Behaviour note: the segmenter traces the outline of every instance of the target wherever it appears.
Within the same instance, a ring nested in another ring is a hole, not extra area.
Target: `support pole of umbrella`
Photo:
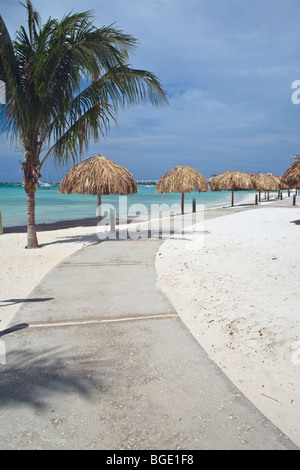
[[[193,198],[192,205],[192,212],[195,213],[196,211],[196,200],[197,199]]]
[[[293,206],[296,206],[296,195],[297,194],[293,195]]]
[[[184,193],[182,193],[181,200],[181,212],[183,216],[184,213]]]
[[[97,209],[98,221],[101,221],[101,194],[99,194],[97,195],[98,201],[98,207]]]

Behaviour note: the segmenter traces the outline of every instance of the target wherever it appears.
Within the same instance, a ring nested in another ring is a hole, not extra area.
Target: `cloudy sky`
[[[157,179],[176,165],[186,164],[194,167],[207,177],[224,171],[237,169],[252,173],[263,171],[281,175],[292,162],[291,157],[300,152],[300,105],[292,103],[292,83],[300,78],[300,0],[84,0],[33,0],[33,5],[41,14],[43,23],[49,16],[60,18],[68,11],[94,10],[96,27],[116,23],[116,27],[138,38],[140,45],[131,63],[134,67],[150,70],[160,78],[168,95],[169,107],[153,108],[149,105],[140,106],[119,112],[119,128],[112,126],[107,138],[97,143],[91,142],[86,157],[100,153],[129,169],[136,179]],[[12,148],[3,134],[0,138],[0,181],[20,181],[19,163],[24,158],[21,149]],[[0,0],[0,12],[6,23],[12,36],[26,18],[24,9],[17,0]],[[59,181],[69,168],[56,168],[49,162],[42,172],[42,180]]]

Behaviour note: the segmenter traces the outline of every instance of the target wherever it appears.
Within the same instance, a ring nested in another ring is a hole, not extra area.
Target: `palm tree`
[[[108,132],[111,121],[117,123],[117,112],[119,108],[149,101],[155,106],[167,104],[167,98],[160,81],[153,73],[143,70],[137,70],[128,65],[130,56],[137,45],[137,39],[111,26],[98,28],[94,26],[92,12],[74,13],[67,14],[60,20],[50,18],[42,26],[39,14],[35,11],[30,0],[26,0],[28,22],[27,27],[21,26],[13,42],[4,21],[0,15],[0,78],[6,85],[6,104],[0,107],[0,130],[5,132],[23,148],[25,158],[22,167],[24,174],[24,187],[27,194],[28,229],[28,248],[37,248],[38,244],[35,223],[35,194],[43,164],[50,156],[56,163],[65,163],[71,158],[74,162],[87,149],[90,139],[97,140]]]

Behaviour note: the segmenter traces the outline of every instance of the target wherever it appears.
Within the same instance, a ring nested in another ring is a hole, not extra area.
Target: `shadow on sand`
[[[25,303],[32,303],[45,302],[50,301],[55,299],[53,297],[49,298],[51,297],[47,298],[30,298],[22,299],[24,298],[18,299],[10,299],[2,300],[0,301],[1,303],[5,303],[7,305],[0,305],[0,307],[5,307],[18,304]]]
[[[0,409],[10,406],[29,406],[35,409],[42,410],[48,410],[51,402],[53,407],[53,397],[60,401],[62,395],[66,395],[75,397],[79,394],[86,399],[91,399],[93,393],[96,390],[102,394],[107,389],[101,381],[94,376],[93,370],[95,366],[95,359],[81,356],[75,360],[73,354],[61,348],[55,348],[51,349],[44,349],[38,353],[37,351],[25,349],[15,350],[8,352],[5,365],[0,366]]]

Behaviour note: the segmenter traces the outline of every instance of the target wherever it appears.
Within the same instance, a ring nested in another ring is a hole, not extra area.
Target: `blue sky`
[[[138,38],[140,45],[131,63],[134,67],[150,70],[160,78],[169,97],[169,107],[152,108],[149,104],[120,111],[118,129],[113,124],[107,138],[97,143],[91,141],[89,149],[84,158],[100,153],[129,169],[136,179],[157,179],[176,165],[190,165],[208,177],[214,174],[236,169],[252,173],[260,171],[282,174],[291,163],[293,154],[300,153],[300,106],[292,103],[292,82],[300,79],[300,0],[125,0],[88,0],[84,2],[76,0],[33,0],[34,7],[41,13],[43,23],[49,16],[60,18],[68,11],[94,10],[96,27],[116,23],[116,27]],[[21,181],[20,163],[23,159],[22,149],[11,147],[3,134],[0,138],[0,181]],[[17,0],[0,0],[0,11],[12,36],[26,18],[24,9]],[[60,181],[70,166],[57,169],[49,162],[42,171],[42,180]]]

